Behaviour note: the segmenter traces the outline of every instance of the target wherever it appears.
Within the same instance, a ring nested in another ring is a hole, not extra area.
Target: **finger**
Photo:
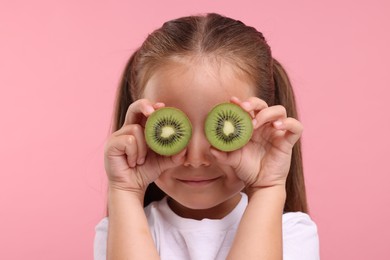
[[[147,155],[148,147],[147,147],[144,135],[142,131],[140,131],[135,134],[137,146],[137,164],[140,165],[144,164]]]
[[[137,155],[136,162],[138,165],[142,165],[145,161],[146,156],[147,152],[147,145],[145,139],[144,132],[143,128],[139,125],[134,125],[133,129],[131,134],[135,137],[137,146]]]
[[[178,166],[184,163],[185,157],[185,156],[187,149],[184,149],[184,150],[177,154],[172,156],[159,156],[158,160],[158,164],[160,169],[161,174],[162,173],[167,170],[174,167]]]
[[[128,135],[132,135],[139,130],[136,129],[139,128],[143,129],[142,128],[140,125],[136,124],[133,124],[129,125],[125,125],[121,128],[115,132],[114,131],[113,136]]]
[[[251,97],[244,101],[240,101],[237,97],[232,97],[231,100],[231,102],[236,104],[240,106],[246,111],[253,117],[260,111],[268,107],[268,104],[263,100],[259,98],[255,97]],[[256,126],[257,124],[257,119],[255,118],[251,121],[253,121],[253,125]]]
[[[256,129],[264,125],[264,124],[287,118],[287,114],[286,110],[283,106],[279,105],[269,107],[262,110],[257,114],[255,118],[257,122],[256,126],[254,128]]]
[[[156,110],[160,108],[165,107],[165,104],[160,102],[157,103],[156,102],[153,106],[155,110],[156,108]]]
[[[231,100],[232,102],[237,104],[241,106],[245,111],[250,112],[257,112],[269,106],[268,105],[264,100],[256,97],[250,97],[247,99],[243,101],[239,101],[237,98],[233,97]]]
[[[114,133],[114,136],[128,135],[132,135],[135,137],[137,146],[137,156],[136,161],[138,165],[142,165],[144,163],[147,152],[147,147],[144,135],[144,131],[142,127],[140,125],[136,124],[131,124],[133,125],[126,125]]]
[[[277,129],[286,131],[284,137],[287,142],[292,146],[298,141],[301,136],[303,131],[303,127],[302,123],[297,120],[293,118],[290,117],[283,120],[278,120],[274,122],[273,121],[273,126]]]
[[[238,151],[231,152],[229,153],[220,151],[212,147],[210,149],[210,153],[214,156],[218,163],[230,166],[234,168],[236,168],[240,165],[241,157],[241,153],[238,149]]]
[[[124,125],[127,125],[140,123],[142,117],[147,117],[154,112],[156,108],[152,102],[146,99],[139,99],[131,104],[128,109],[125,118]],[[158,103],[157,108],[163,103]]]
[[[135,167],[136,163],[137,153],[137,147],[135,138],[131,135],[122,135],[120,136],[114,137],[109,140],[106,146],[105,151],[105,155],[108,157],[126,156],[127,164],[128,162],[129,167]]]
[[[137,160],[137,144],[136,140],[134,136],[127,136],[127,138],[125,141],[125,151],[127,158],[128,165],[132,168],[133,168],[136,166]]]

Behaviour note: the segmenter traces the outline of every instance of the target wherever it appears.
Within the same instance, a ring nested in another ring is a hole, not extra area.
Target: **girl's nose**
[[[202,128],[198,129],[193,128],[193,131],[191,139],[187,147],[186,157],[185,159],[184,166],[197,168],[203,166],[209,166],[211,162],[210,144],[207,140]]]

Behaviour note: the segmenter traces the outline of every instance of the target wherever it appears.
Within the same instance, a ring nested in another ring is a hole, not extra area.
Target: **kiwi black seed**
[[[170,107],[165,107],[157,110],[148,117],[145,127],[145,139],[148,146],[155,152],[161,155],[170,156],[178,153],[184,149],[187,146],[192,134],[192,127],[190,122],[185,113],[178,109]]]
[[[213,108],[208,114],[205,123],[205,135],[211,145],[219,150],[227,152],[237,150],[247,144],[251,137],[253,132],[253,126],[250,114],[237,105],[232,103],[221,103]]]

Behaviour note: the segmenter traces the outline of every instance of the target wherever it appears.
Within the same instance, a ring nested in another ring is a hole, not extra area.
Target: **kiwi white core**
[[[234,133],[235,129],[234,125],[229,121],[225,121],[224,124],[223,128],[223,132],[226,136],[230,136],[229,135]]]
[[[175,134],[175,130],[171,127],[170,126],[166,126],[162,128],[161,131],[161,137],[164,138],[168,139],[171,136]]]

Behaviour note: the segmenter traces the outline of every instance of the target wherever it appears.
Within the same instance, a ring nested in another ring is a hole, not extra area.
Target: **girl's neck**
[[[228,215],[237,205],[241,199],[241,195],[239,192],[238,194],[220,204],[217,205],[211,208],[205,209],[194,209],[188,208],[180,204],[171,198],[168,198],[168,204],[172,211],[179,216],[184,218],[188,218],[197,220],[201,220],[206,218],[209,219],[221,219]]]

